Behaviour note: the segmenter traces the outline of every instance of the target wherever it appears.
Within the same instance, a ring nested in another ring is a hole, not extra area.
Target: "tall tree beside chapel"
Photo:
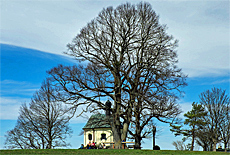
[[[154,111],[159,110],[158,105],[150,100],[159,96],[163,98],[167,96],[177,97],[182,86],[186,85],[185,80],[186,76],[182,73],[181,69],[177,68],[177,54],[175,49],[179,42],[166,33],[166,26],[159,23],[159,18],[149,3],[141,2],[135,6],[128,3],[123,4],[114,9],[113,7],[104,8],[99,14],[84,27],[68,46],[67,54],[73,57],[80,62],[84,61],[86,62],[76,66],[59,66],[49,71],[50,76],[53,78],[55,84],[62,95],[61,100],[67,103],[71,103],[76,107],[86,105],[85,111],[102,109],[106,109],[105,104],[101,99],[108,97],[112,100],[111,113],[112,120],[111,124],[116,148],[121,148],[122,139],[126,139],[130,124],[134,117],[138,123],[140,121],[139,117],[141,113],[146,111],[150,114],[144,116],[152,115]],[[138,104],[146,104],[138,109]],[[159,115],[153,115],[158,119],[160,119]],[[134,111],[139,112],[133,117]],[[136,142],[136,146],[140,145],[140,142]],[[145,120],[151,120],[151,117]],[[123,130],[119,129],[123,126]],[[162,110],[161,114],[165,113]]]

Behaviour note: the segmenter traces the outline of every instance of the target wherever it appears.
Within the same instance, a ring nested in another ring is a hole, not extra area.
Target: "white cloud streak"
[[[30,101],[30,99],[28,98],[11,97],[1,97],[0,100],[1,104],[0,105],[0,119],[3,120],[17,120],[17,119],[19,115],[19,109],[22,103],[24,103]]]
[[[25,96],[32,97],[33,94],[39,89],[40,85],[29,83],[31,82],[23,81],[6,80],[4,80],[0,82],[1,86],[1,87],[0,91],[2,96],[13,96],[11,95],[18,96],[23,95]]]

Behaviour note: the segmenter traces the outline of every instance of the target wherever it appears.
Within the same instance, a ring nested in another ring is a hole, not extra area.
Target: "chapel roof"
[[[87,123],[83,128],[83,129],[87,129],[102,128],[111,128],[110,123],[109,125],[108,119],[107,119],[105,114],[94,114],[96,115],[92,115],[89,119]]]

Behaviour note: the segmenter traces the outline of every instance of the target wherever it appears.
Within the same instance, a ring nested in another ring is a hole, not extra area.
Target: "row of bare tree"
[[[202,147],[204,151],[209,151],[211,150],[216,151],[217,143],[223,143],[225,152],[229,149],[230,145],[230,101],[229,96],[226,91],[219,88],[214,87],[212,90],[208,90],[200,94],[200,103],[193,103],[192,110],[184,114],[185,118],[184,125],[186,126],[178,125],[172,125],[171,131],[175,132],[175,135],[181,135],[185,136],[185,140],[190,137],[191,141],[190,150],[193,150],[195,142]],[[173,144],[177,149],[181,148],[185,149],[185,146],[182,141],[174,142]]]

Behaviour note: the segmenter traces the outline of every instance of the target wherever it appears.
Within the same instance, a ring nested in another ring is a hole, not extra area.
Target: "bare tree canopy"
[[[182,150],[180,151],[186,150],[187,146],[185,145],[183,141],[173,141],[172,145],[174,146],[176,150]]]
[[[160,120],[167,119],[178,114],[178,108],[176,104],[170,104],[161,102],[162,106],[158,106],[160,102],[154,102],[159,98],[164,98],[171,97],[176,98],[180,92],[180,88],[186,85],[185,80],[186,76],[182,72],[176,65],[177,61],[176,49],[178,41],[166,33],[166,26],[159,23],[159,18],[149,3],[142,2],[134,6],[129,3],[121,4],[116,8],[110,7],[103,9],[98,16],[81,29],[80,33],[73,39],[72,43],[67,45],[68,49],[67,54],[73,57],[80,62],[86,61],[80,65],[71,67],[69,66],[61,66],[51,69],[49,73],[60,93],[60,100],[71,103],[76,107],[82,105],[86,105],[90,110],[105,109],[105,103],[99,99],[108,96],[112,101],[111,117],[113,117],[111,124],[116,148],[121,148],[121,141],[127,137],[129,127],[134,111],[138,111],[139,113],[136,118],[142,113],[152,111],[149,115],[153,115],[153,111],[163,110],[161,112],[155,113],[154,117]],[[140,105],[142,103],[146,105],[142,111]],[[152,117],[149,118],[145,124],[148,124]],[[176,110],[169,110],[166,108],[171,108]],[[163,103],[168,106],[164,108]],[[122,134],[120,129],[123,126]],[[168,111],[167,115],[164,110]]]
[[[71,134],[72,130],[69,127],[68,122],[73,116],[75,110],[72,107],[71,109],[59,102],[57,102],[53,96],[55,89],[51,87],[49,81],[45,81],[42,85],[39,91],[36,92],[29,105],[29,107],[24,103],[20,108],[20,114],[17,121],[17,124],[14,129],[7,132],[5,144],[7,148],[12,149],[16,148],[27,149],[51,149],[57,147],[65,147],[69,145],[66,141],[67,136]]]
[[[216,144],[219,142],[223,141],[225,145],[225,152],[227,148],[227,143],[229,143],[230,139],[230,112],[230,101],[229,96],[226,92],[226,90],[223,90],[215,87],[210,90],[204,91],[206,92],[201,93],[200,98],[200,103],[204,106],[206,111],[207,111],[207,117],[205,117],[205,122],[207,123],[206,128],[202,133],[207,132],[208,132],[209,137],[210,138],[205,141],[211,140],[210,144],[211,143],[213,147],[212,150],[216,152]]]

